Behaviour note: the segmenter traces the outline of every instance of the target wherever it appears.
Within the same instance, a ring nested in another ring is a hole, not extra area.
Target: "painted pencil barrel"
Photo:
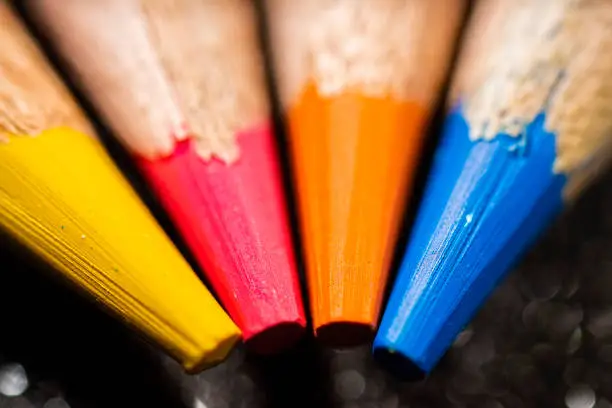
[[[79,0],[43,0],[29,4],[34,20],[60,53],[68,69],[122,142],[127,147],[203,269],[209,282],[253,349],[265,353],[277,351],[290,345],[300,337],[306,325],[281,183],[281,175],[272,131],[253,3],[245,0],[212,1],[102,0],[83,2]]]
[[[479,2],[470,22],[453,83],[447,122],[407,251],[374,345],[374,354],[392,370],[405,377],[418,377],[430,371],[497,284],[557,215],[583,191],[610,162],[612,148],[612,3],[605,1],[525,1],[495,0]]]
[[[195,371],[221,361],[240,337],[239,331],[180,255],[107,155],[103,147],[93,135],[93,131],[66,90],[5,2],[0,2],[0,40],[2,47],[0,54],[0,227],[58,271],[61,275],[134,328],[161,346],[184,365],[187,370]]]
[[[379,310],[401,215],[419,157],[424,131],[451,56],[464,2],[441,0],[423,2],[410,0],[315,0],[311,1],[269,0],[265,2],[269,24],[275,74],[283,108],[286,115],[299,204],[312,316],[316,334],[322,342],[336,346],[351,346],[371,339],[378,321]]]

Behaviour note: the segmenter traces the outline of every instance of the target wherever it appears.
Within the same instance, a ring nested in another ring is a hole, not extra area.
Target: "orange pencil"
[[[415,168],[418,164],[423,134],[449,62],[465,2],[453,0],[312,0],[308,1],[266,0],[274,64],[281,101],[287,117],[294,172],[296,178],[314,330],[322,342],[335,346],[348,346],[369,340],[376,326],[400,219]]]

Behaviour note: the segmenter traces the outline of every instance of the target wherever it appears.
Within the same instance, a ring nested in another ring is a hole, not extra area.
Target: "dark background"
[[[572,208],[567,211],[491,298],[472,324],[463,332],[433,375],[418,384],[401,384],[387,375],[372,362],[367,347],[342,351],[320,349],[309,336],[289,352],[273,357],[261,358],[237,349],[226,363],[196,376],[186,376],[178,365],[128,331],[62,283],[20,247],[3,235],[0,246],[0,408],[35,408],[161,407],[226,408],[289,407],[400,408],[459,407],[514,408],[529,407],[612,408],[612,293],[612,173],[602,179]],[[89,104],[74,91],[98,127],[106,147],[185,256],[196,267],[191,256],[121,148],[99,122]],[[408,208],[398,249],[404,247],[436,141],[442,109],[438,107],[413,199]],[[286,172],[287,190],[291,190],[282,120],[276,115],[281,153]],[[43,39],[39,38],[54,63],[58,62]],[[291,220],[296,232],[296,215],[293,211]],[[299,256],[299,237],[294,236]],[[23,2],[17,2],[18,9],[22,11]],[[295,208],[289,194],[289,207]]]

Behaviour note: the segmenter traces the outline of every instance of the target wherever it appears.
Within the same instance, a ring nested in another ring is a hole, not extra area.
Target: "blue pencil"
[[[571,204],[608,164],[612,155],[612,1],[570,0],[487,0],[478,2],[468,25],[449,99],[449,114],[409,244],[374,344],[374,356],[390,370],[407,379],[418,379],[428,374],[504,275],[564,208]]]

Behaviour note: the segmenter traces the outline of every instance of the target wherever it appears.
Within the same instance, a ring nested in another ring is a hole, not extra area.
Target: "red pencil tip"
[[[301,319],[294,322],[283,322],[268,328],[255,335],[246,341],[246,347],[251,350],[257,353],[266,355],[284,351],[295,345],[305,333],[306,324],[305,320]]]
[[[236,135],[241,155],[235,162],[228,164],[216,159],[204,160],[198,155],[190,141],[179,144],[171,157],[154,161],[140,160],[140,166],[170,215],[224,306],[243,333],[244,339],[254,351],[269,353],[289,347],[301,336],[305,327],[305,318],[297,275],[280,176],[271,130],[267,124]]]

